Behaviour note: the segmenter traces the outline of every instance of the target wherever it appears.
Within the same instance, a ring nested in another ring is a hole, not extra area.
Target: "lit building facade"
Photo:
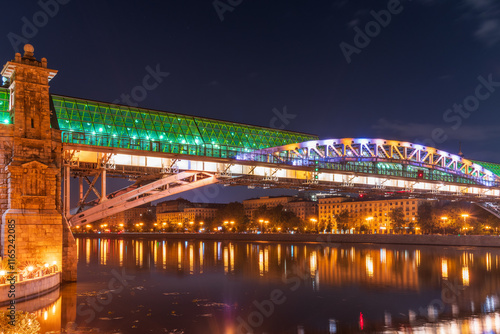
[[[147,215],[155,214],[155,207],[149,205],[145,205],[126,210],[109,216],[100,220],[96,221],[94,224],[97,226],[104,224],[107,224],[109,228],[120,226],[120,224],[126,225],[133,223],[140,223],[143,218]]]
[[[157,204],[156,207],[156,214],[158,214],[168,212],[181,212],[185,209],[183,208],[191,207],[192,203],[190,201],[180,198],[178,199],[165,201]]]
[[[316,202],[309,201],[303,200],[296,200],[287,203],[284,206],[285,210],[293,212],[297,217],[305,221],[313,218],[317,218],[317,214],[318,206]]]
[[[164,225],[173,225],[182,224],[190,222],[196,222],[196,223],[213,220],[216,217],[218,210],[224,206],[224,204],[192,203],[186,200],[180,199],[182,200],[176,200],[164,202],[158,204],[156,213],[157,223]]]
[[[402,208],[406,225],[417,220],[418,208],[426,200],[418,199],[398,199],[384,200],[362,201],[346,201],[346,198],[338,197],[332,197],[328,198],[322,198],[318,200],[318,210],[320,222],[331,223],[334,225],[334,230],[339,230],[335,216],[346,210],[350,213],[349,228],[359,229],[361,225],[366,225],[370,233],[394,233],[394,228],[393,223],[390,218],[390,213],[393,209]]]
[[[245,200],[243,202],[244,209],[245,211],[245,215],[251,219],[255,219],[254,214],[256,210],[263,206],[267,208],[272,208],[281,205],[285,207],[288,203],[294,200],[294,197],[290,196],[271,197],[267,196],[263,197]]]

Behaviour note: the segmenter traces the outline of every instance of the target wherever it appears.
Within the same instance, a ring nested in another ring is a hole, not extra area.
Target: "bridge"
[[[434,148],[397,140],[354,138],[322,139],[315,135],[224,121],[51,94],[48,84],[58,71],[47,69],[47,59],[35,60],[32,46],[26,46],[24,56],[16,54],[15,59],[5,64],[2,75],[6,80],[0,90],[0,133],[5,143],[1,148],[5,157],[0,181],[8,187],[9,201],[0,202],[4,232],[9,219],[16,219],[31,227],[30,219],[35,218],[41,223],[48,216],[61,222],[57,230],[57,243],[71,244],[68,228],[89,223],[121,211],[195,188],[217,183],[228,185],[244,185],[249,187],[284,188],[338,192],[361,192],[396,193],[410,197],[461,199],[476,202],[495,214],[499,212],[495,203],[500,201],[500,165],[472,160]],[[133,180],[133,185],[111,193],[106,192],[109,177]],[[79,195],[77,208],[71,208],[71,182],[73,176],[79,179]],[[64,264],[70,257],[67,249],[55,256]],[[98,200],[89,200],[91,192]],[[32,216],[27,218],[27,207]],[[61,195],[60,184],[64,190]]]
[[[302,190],[325,190],[333,192],[359,191],[366,192],[396,192],[412,196],[460,199],[489,203],[500,199],[500,165],[468,160],[458,155],[412,143],[392,140],[350,138],[319,140],[318,136],[230,122],[61,96],[52,95],[53,113],[61,133],[65,185],[64,212],[72,226],[86,224],[115,213],[188,190],[216,183],[269,188],[292,188]],[[120,177],[135,181],[134,185],[110,194],[106,193],[107,177]],[[70,177],[79,177],[79,203],[76,209],[70,209]],[[92,191],[99,200],[86,201]],[[100,193],[95,186],[99,177],[101,185]],[[83,182],[88,183],[88,191],[83,192]]]

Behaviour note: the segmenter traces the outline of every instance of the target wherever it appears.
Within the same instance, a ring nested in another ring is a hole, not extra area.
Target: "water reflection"
[[[16,303],[16,311],[20,311],[29,312],[35,315],[37,320],[40,324],[40,333],[60,333],[65,324],[74,322],[76,317],[76,284],[68,284],[66,285],[38,298]],[[7,306],[0,307],[0,312],[4,312],[7,311]]]
[[[115,298],[120,302],[110,302],[97,315],[91,326],[104,332],[116,329],[159,332],[181,328],[187,332],[234,333],[245,332],[245,326],[250,326],[255,332],[286,333],[315,333],[356,332],[360,330],[360,314],[365,332],[375,330],[383,332],[392,326],[410,328],[415,332],[460,333],[464,328],[485,330],[498,327],[498,297],[500,286],[499,250],[493,249],[351,245],[335,245],[254,243],[218,241],[120,240],[87,238],[79,240],[79,279],[82,284],[79,289],[78,303],[85,305],[88,292],[102,290],[108,282],[102,280],[104,274],[110,278],[112,269],[124,270],[135,279]],[[269,316],[262,313],[263,308],[277,290],[285,302],[272,304],[273,310]],[[143,313],[136,305],[152,311]],[[84,321],[86,317],[78,316],[77,323]]]

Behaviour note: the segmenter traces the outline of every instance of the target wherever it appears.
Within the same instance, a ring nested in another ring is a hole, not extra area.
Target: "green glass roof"
[[[60,128],[63,132],[73,132],[121,138],[126,137],[139,140],[149,140],[177,144],[202,145],[220,145],[251,149],[259,149],[312,140],[317,140],[318,136],[294,132],[236,123],[205,118],[137,108],[55,95],[51,95]]]
[[[495,174],[500,177],[500,164],[492,163],[477,161],[472,160],[472,162],[473,162],[487,169]]]

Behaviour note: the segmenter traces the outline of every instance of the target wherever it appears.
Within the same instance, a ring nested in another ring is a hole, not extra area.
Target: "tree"
[[[298,218],[294,213],[290,211],[286,211],[282,205],[278,205],[269,209],[264,206],[259,207],[255,212],[255,216],[257,220],[258,227],[266,229],[271,231],[280,229],[280,231],[293,230],[301,230],[307,225]],[[260,220],[267,221],[269,223],[265,226],[261,226]]]
[[[148,231],[152,229],[154,229],[154,223],[156,223],[156,217],[155,208],[149,208],[146,212],[142,214],[141,218],[141,222],[143,222],[145,229]]]
[[[350,213],[347,209],[345,209],[335,216],[335,217],[337,225],[337,228],[344,231],[349,229]]]
[[[248,223],[248,218],[246,217],[244,207],[242,203],[236,202],[231,202],[222,208],[218,210],[214,220],[215,223],[221,223],[225,221],[231,222],[231,221],[235,222],[235,226],[228,226],[228,228],[233,228],[240,231],[246,230]]]
[[[401,233],[401,229],[402,229],[405,223],[405,215],[402,207],[398,207],[390,210],[389,215],[389,217],[396,233]]]
[[[366,223],[361,223],[360,230],[360,232],[365,232],[370,230],[370,228],[368,224]]]
[[[435,229],[436,225],[433,218],[433,207],[431,203],[425,202],[418,207],[418,222],[422,232],[432,233]]]

